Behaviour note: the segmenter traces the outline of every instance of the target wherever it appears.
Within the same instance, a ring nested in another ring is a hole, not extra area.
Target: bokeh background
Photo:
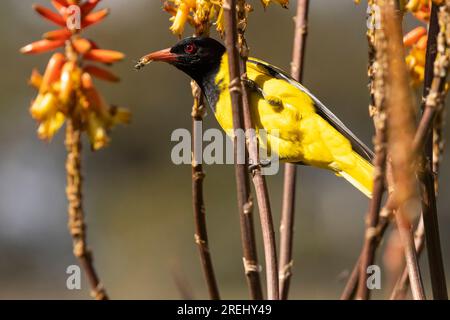
[[[161,2],[157,0],[105,0],[102,5],[112,8],[112,15],[101,25],[89,29],[87,33],[103,47],[116,49],[127,53],[127,60],[113,68],[123,79],[118,85],[99,85],[110,102],[131,108],[134,118],[131,126],[114,130],[112,146],[94,154],[87,147],[84,155],[85,199],[90,247],[94,250],[96,266],[111,297],[118,299],[178,299],[180,295],[175,279],[180,279],[196,298],[207,298],[193,235],[194,231],[191,204],[191,169],[189,165],[175,166],[170,159],[171,148],[170,133],[177,128],[191,128],[191,101],[189,79],[174,68],[161,64],[152,65],[140,73],[133,70],[133,60],[151,51],[169,46],[177,40],[169,31],[168,14],[161,12]],[[48,5],[49,1],[2,1],[0,15],[0,91],[0,299],[71,299],[90,298],[86,281],[79,292],[66,290],[66,267],[77,262],[72,255],[71,240],[67,230],[63,134],[59,134],[50,144],[39,141],[35,133],[36,126],[27,110],[35,92],[26,82],[33,67],[44,69],[48,56],[22,56],[17,52],[20,47],[36,39],[51,26],[33,13],[31,6],[35,2]],[[349,184],[327,172],[303,167],[299,169],[294,259],[295,264],[291,298],[329,299],[338,298],[362,244],[367,199]],[[304,83],[370,146],[373,128],[367,109],[368,102],[366,68],[367,52],[365,33],[365,5],[355,5],[351,0],[315,0],[311,3]],[[206,167],[205,193],[211,252],[223,298],[244,298],[248,297],[243,271],[233,165],[213,165]],[[255,4],[247,34],[252,54],[289,70],[296,0],[288,11],[274,4],[264,12],[258,1],[249,1]],[[450,279],[450,200],[444,192],[439,200],[442,245],[448,274]],[[268,178],[275,223],[278,229],[281,204],[282,174]],[[449,190],[450,167],[444,164],[441,179],[442,190]],[[421,259],[427,289],[429,284],[426,254]],[[214,117],[208,113],[205,127],[218,127]],[[389,287],[387,274],[383,271],[383,288]],[[260,242],[259,219],[256,218],[259,246]],[[377,292],[375,297],[384,298],[383,293]],[[258,255],[263,262],[261,245]],[[381,258],[380,265],[386,271]]]

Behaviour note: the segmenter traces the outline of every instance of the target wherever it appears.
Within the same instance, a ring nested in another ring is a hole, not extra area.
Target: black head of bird
[[[216,71],[219,67],[221,59],[226,49],[221,43],[211,38],[205,37],[189,37],[182,40],[172,47],[151,53],[141,58],[134,68],[141,69],[146,65],[153,61],[162,61],[173,65],[184,72],[192,78],[198,83],[202,83],[203,78],[212,72]]]

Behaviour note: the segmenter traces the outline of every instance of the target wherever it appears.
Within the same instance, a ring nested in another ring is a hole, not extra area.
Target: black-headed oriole
[[[372,151],[357,138],[338,118],[304,87],[279,68],[259,59],[249,58],[247,62],[247,75],[249,80],[250,102],[255,129],[265,129],[267,133],[267,145],[273,150],[277,150],[280,160],[328,169],[347,180],[370,198],[372,192],[373,168],[371,161],[373,155]],[[220,42],[208,37],[190,37],[182,40],[171,48],[154,52],[142,58],[136,67],[140,68],[152,61],[161,61],[168,62],[184,72],[197,82],[205,96],[219,123],[226,132],[232,132],[233,126],[231,100],[229,90],[229,70],[226,49]],[[271,134],[275,129],[278,134]]]

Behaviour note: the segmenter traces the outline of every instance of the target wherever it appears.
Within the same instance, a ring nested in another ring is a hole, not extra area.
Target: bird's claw
[[[269,167],[271,165],[271,161],[269,160],[260,160],[259,163],[253,164],[249,164],[248,169],[249,173],[255,174],[254,173],[255,171],[259,169]]]
[[[243,79],[243,81],[249,90],[256,92],[268,103],[272,106],[278,109],[282,107],[283,106],[283,102],[282,101],[279,97],[271,95],[266,94],[262,88],[255,82],[254,81],[247,78]]]

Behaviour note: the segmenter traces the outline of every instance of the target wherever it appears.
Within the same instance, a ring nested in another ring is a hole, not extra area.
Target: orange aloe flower
[[[86,62],[100,63],[108,66],[125,58],[123,53],[116,51],[102,49],[94,42],[81,36],[83,30],[104,20],[109,13],[109,9],[94,11],[101,0],[51,0],[55,11],[40,5],[34,5],[34,10],[45,19],[59,27],[58,29],[45,33],[42,39],[25,46],[20,51],[25,54],[34,54],[47,52],[62,48],[62,52],[54,53],[49,61],[43,76],[37,70],[33,70],[29,83],[38,90],[38,95],[31,104],[30,113],[39,125],[37,132],[39,137],[44,140],[50,140],[63,125],[66,119],[70,118],[77,122],[88,135],[93,149],[97,150],[107,145],[109,141],[108,132],[118,124],[128,123],[131,115],[128,110],[110,105],[105,100],[95,86],[92,77],[106,81],[115,82],[120,80],[115,74],[101,66],[93,65]]]
[[[417,27],[407,33],[403,38],[404,46],[408,49],[406,59],[407,66],[411,76],[413,86],[416,87],[420,86],[424,80],[426,51],[427,43],[427,33],[426,25],[429,22],[431,9],[431,3],[441,4],[444,0],[410,0],[404,6],[405,10],[411,12],[415,18],[424,23],[424,26]]]

